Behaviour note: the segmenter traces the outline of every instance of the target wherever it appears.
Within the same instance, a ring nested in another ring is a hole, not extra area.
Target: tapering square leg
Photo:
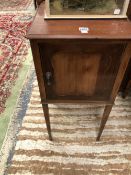
[[[100,126],[98,135],[96,141],[99,141],[102,134],[104,128],[109,116],[112,109],[112,106],[114,105],[106,105],[104,110],[103,117],[102,117]]]
[[[45,119],[46,124],[49,137],[49,140],[53,141],[51,140],[53,140],[52,137],[51,133],[50,120],[49,113],[48,104],[42,104],[44,113]]]

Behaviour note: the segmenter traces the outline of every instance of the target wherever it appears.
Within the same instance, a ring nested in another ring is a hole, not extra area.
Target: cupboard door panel
[[[90,96],[94,94],[99,66],[101,55],[99,54],[78,53],[71,53],[65,52],[63,53],[59,52],[54,55],[53,56],[52,60],[52,64],[54,72],[54,76],[53,74],[54,80],[53,89],[56,95],[61,96],[71,95],[76,96],[84,95],[86,96]]]
[[[106,101],[110,100],[110,97],[118,71],[121,61],[123,51],[125,46],[124,44],[106,42],[92,43],[86,42],[86,40],[77,41],[73,40],[69,42],[68,40],[60,41],[55,41],[55,40],[40,45],[41,61],[44,79],[45,83],[46,95],[47,99],[64,100],[78,100],[101,101]],[[49,72],[50,77],[48,77],[50,80],[48,81],[46,77]]]

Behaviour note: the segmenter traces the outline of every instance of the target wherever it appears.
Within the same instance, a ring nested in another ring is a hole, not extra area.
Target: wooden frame
[[[131,3],[131,1],[129,0],[125,0],[123,7],[124,5],[124,7],[121,15],[51,15],[50,12],[49,0],[45,0],[45,13],[44,18],[47,19],[107,19],[105,18],[110,19],[121,19],[128,18],[128,9]]]
[[[131,0],[130,1],[128,7],[127,13],[128,19],[131,19]]]

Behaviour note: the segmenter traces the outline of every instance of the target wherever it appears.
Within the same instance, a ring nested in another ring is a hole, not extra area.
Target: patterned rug
[[[19,13],[15,12],[13,13],[0,13],[0,113],[4,112],[5,107],[5,103],[11,92],[11,88],[15,81],[18,75],[18,72],[22,64],[28,53],[29,47],[30,49],[29,42],[25,37],[26,33],[31,23],[32,19],[32,14],[27,12],[25,13]]]
[[[50,140],[49,142],[42,109],[40,102],[39,92],[37,83],[35,80],[30,102],[28,105],[28,109],[24,118],[23,122],[22,127],[18,135],[18,141],[17,141],[11,166],[8,170],[9,175],[71,175],[131,175],[131,96],[129,96],[123,100],[119,95],[117,98],[115,104],[111,113],[105,129],[101,138],[100,143],[95,141],[98,131],[100,120],[103,110],[103,106],[95,105],[49,105],[50,116],[51,120],[52,133],[54,141],[52,143]]]
[[[30,4],[33,4],[33,0],[0,0],[0,10],[2,11],[9,10],[7,11],[18,10],[27,10],[28,7],[32,5]]]

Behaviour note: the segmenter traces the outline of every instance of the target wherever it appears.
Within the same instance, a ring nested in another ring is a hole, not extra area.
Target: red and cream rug
[[[0,13],[0,112],[1,114],[4,110],[6,101],[9,96],[11,92],[11,88],[15,81],[18,75],[18,72],[22,64],[28,53],[30,47],[29,42],[25,37],[28,29],[31,24],[32,20],[32,14],[28,12],[22,13],[24,12],[19,13],[21,12],[6,13],[2,12],[4,13]]]
[[[26,10],[33,4],[33,0],[0,0],[0,10],[2,11],[6,11],[6,10],[10,11],[15,10]]]
[[[37,83],[35,80],[31,98],[26,114],[23,121],[22,127],[18,135],[18,141],[17,141],[11,166],[8,170],[8,175],[131,175],[131,96],[129,96],[125,99],[122,99],[119,95],[117,98],[114,106],[102,136],[100,142],[95,141],[98,131],[101,115],[102,117],[103,107],[99,106],[87,105],[49,105],[50,116],[51,120],[52,133],[54,141],[53,142],[49,141],[42,109],[40,102],[39,92]]]

